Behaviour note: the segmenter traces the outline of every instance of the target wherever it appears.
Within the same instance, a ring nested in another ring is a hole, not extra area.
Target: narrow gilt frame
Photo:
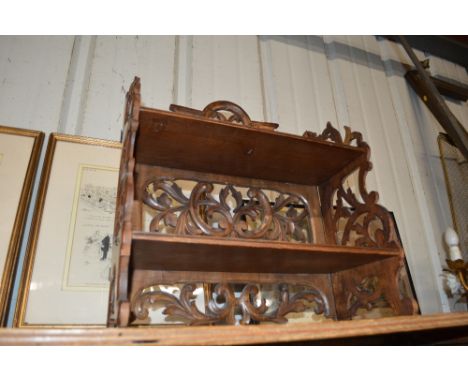
[[[49,138],[41,176],[37,199],[34,212],[30,234],[21,277],[17,301],[14,314],[13,327],[32,328],[101,328],[107,325],[83,324],[29,324],[25,323],[25,318],[31,280],[36,256],[37,246],[44,208],[44,204],[46,199],[53,161],[57,142],[67,142],[99,146],[111,148],[121,148],[122,146],[120,142],[87,137],[69,135],[56,133],[52,133]]]
[[[3,269],[0,273],[1,277],[0,282],[0,326],[5,326],[7,322],[11,296],[14,280],[14,275],[18,262],[21,242],[25,231],[25,225],[32,194],[33,185],[37,170],[45,133],[40,131],[14,128],[12,127],[0,126],[0,135],[4,134],[29,137],[34,140],[27,167],[22,187],[19,201],[14,222]]]

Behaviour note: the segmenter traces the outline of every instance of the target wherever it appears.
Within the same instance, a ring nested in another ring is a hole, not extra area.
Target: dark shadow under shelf
[[[223,272],[320,274],[332,273],[400,255],[400,249],[386,249],[292,243],[274,241],[216,238],[200,236],[180,236],[166,235],[142,232],[134,232],[132,238],[132,265],[134,269],[157,270]]]

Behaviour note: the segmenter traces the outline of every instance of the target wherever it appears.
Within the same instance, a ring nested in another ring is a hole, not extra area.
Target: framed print
[[[21,241],[23,236],[28,209],[44,136],[43,132],[0,126],[0,180],[1,184],[0,191],[0,326],[5,326],[7,318],[9,301],[14,280],[14,275],[19,254]]]
[[[118,142],[58,134],[52,134],[49,139],[41,180],[37,204],[32,225],[15,314],[15,326],[24,327],[105,326],[107,318],[109,272],[111,260],[111,251],[121,146]]]

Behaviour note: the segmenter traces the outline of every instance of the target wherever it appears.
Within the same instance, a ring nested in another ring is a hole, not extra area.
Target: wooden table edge
[[[328,321],[316,323],[296,323],[280,325],[276,324],[241,326],[219,326],[185,327],[176,326],[162,327],[107,328],[0,328],[0,345],[153,345],[238,345],[269,344],[293,342],[310,342],[322,340],[404,333],[447,328],[466,327],[468,332],[468,313],[443,314],[412,316],[403,316],[374,319],[367,319],[351,321]]]

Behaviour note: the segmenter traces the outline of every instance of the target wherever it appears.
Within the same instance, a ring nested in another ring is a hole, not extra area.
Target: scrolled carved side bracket
[[[132,311],[137,319],[144,320],[148,318],[150,309],[159,305],[164,305],[163,314],[174,319],[179,319],[190,325],[223,324],[235,324],[240,314],[239,323],[245,325],[253,321],[264,322],[287,323],[286,315],[291,312],[304,312],[307,308],[306,302],[312,303],[316,314],[329,314],[329,306],[326,297],[317,290],[310,288],[300,292],[290,295],[289,286],[283,283],[279,287],[280,294],[276,308],[271,310],[267,305],[266,301],[257,285],[246,283],[239,297],[236,297],[232,284],[225,283],[215,284],[212,297],[207,303],[204,313],[196,306],[194,292],[197,286],[192,283],[183,286],[178,297],[166,292],[143,289],[132,300]],[[222,303],[217,302],[221,299]]]
[[[358,281],[354,280],[345,286],[348,290],[347,307],[350,317],[354,316],[359,308],[362,307],[371,310],[378,299],[382,297],[383,291],[381,280],[376,276],[367,276]]]
[[[334,288],[337,292],[335,295],[336,310],[338,319],[352,319],[360,308],[370,310],[376,307],[390,307],[395,314],[402,315],[412,315],[417,313],[418,309],[418,305],[412,295],[404,266],[404,262],[402,258],[394,258],[383,261],[385,263],[378,263],[378,262],[336,273],[332,276]]]
[[[357,165],[358,177],[358,188],[359,194],[357,195],[349,188],[345,189],[344,183],[349,174],[338,175],[320,188],[323,215],[326,223],[335,235],[333,242],[340,245],[350,245],[366,247],[395,248],[401,247],[397,236],[392,217],[389,211],[378,203],[379,196],[376,191],[367,192],[366,183],[366,176],[372,168],[369,145],[364,141],[361,132],[352,132],[349,127],[345,126],[345,135],[344,140],[338,130],[328,123],[326,129],[319,135],[308,131],[304,133],[305,137],[347,145],[353,145],[364,150],[366,158]],[[339,224],[344,221],[344,229],[339,230]],[[333,199],[336,195],[336,204],[333,206]],[[356,237],[353,244],[351,239],[352,236]]]

